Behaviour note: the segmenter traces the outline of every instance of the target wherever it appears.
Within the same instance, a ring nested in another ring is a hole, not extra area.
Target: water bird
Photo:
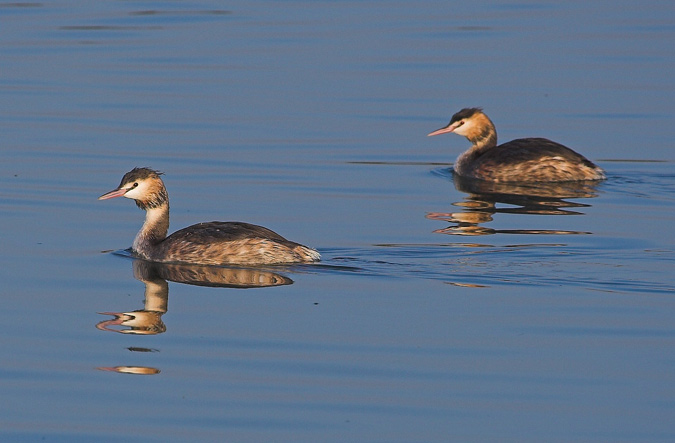
[[[497,145],[497,134],[494,124],[480,108],[465,108],[454,114],[447,125],[428,134],[430,136],[453,132],[467,138],[474,145],[459,156],[454,165],[455,172],[460,176],[495,182],[556,182],[590,180],[602,180],[606,178],[604,171],[582,155],[563,145],[544,138],[524,138]]]
[[[132,249],[135,254],[144,259],[155,262],[174,263],[185,263],[201,265],[260,265],[316,262],[320,260],[320,255],[316,250],[288,240],[270,229],[252,224],[240,222],[221,222],[217,221],[200,223],[179,230],[167,237],[169,226],[169,200],[166,188],[161,178],[162,173],[149,168],[134,168],[123,176],[119,186],[115,189],[100,196],[99,201],[122,196],[134,200],[139,208],[146,211],[145,221],[133,242]]]

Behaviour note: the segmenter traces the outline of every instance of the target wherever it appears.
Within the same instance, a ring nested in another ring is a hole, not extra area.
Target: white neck
[[[132,248],[135,252],[144,257],[150,259],[151,257],[151,252],[155,245],[165,239],[169,228],[169,205],[166,203],[156,207],[147,209],[144,223],[134,240]]]

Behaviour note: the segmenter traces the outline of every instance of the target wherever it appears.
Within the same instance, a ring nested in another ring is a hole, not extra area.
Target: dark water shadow
[[[96,328],[103,331],[137,335],[155,335],[165,333],[167,328],[161,317],[168,311],[169,281],[173,282],[200,286],[243,289],[273,287],[293,284],[293,280],[278,273],[266,269],[246,268],[233,268],[154,263],[136,258],[133,262],[133,276],[145,285],[143,309],[125,312],[101,312],[100,314],[114,317],[96,324]],[[146,375],[160,374],[160,369],[151,367],[122,365],[113,367],[99,367],[100,370],[129,374]],[[151,348],[127,348],[132,352],[157,352]]]
[[[586,231],[574,231],[550,229],[495,229],[484,225],[493,221],[493,215],[499,214],[554,215],[584,215],[582,208],[589,208],[591,204],[572,201],[570,199],[590,199],[598,196],[597,188],[602,182],[586,181],[551,183],[497,183],[461,177],[446,169],[434,171],[435,174],[452,180],[457,190],[468,195],[463,200],[452,205],[461,208],[458,212],[428,212],[425,218],[453,223],[451,226],[433,231],[436,233],[456,235],[529,234],[570,235],[592,234]]]

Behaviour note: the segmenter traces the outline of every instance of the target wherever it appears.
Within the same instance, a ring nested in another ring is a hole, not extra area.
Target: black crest
[[[478,113],[482,112],[482,108],[464,108],[453,115],[451,119],[450,124],[451,124],[460,120],[464,119],[469,118]]]
[[[149,168],[143,167],[136,167],[124,175],[119,186],[121,188],[125,184],[133,181],[146,179],[149,178],[157,178],[164,173]]]

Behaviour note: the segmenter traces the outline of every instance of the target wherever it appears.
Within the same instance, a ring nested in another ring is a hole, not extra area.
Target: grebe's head
[[[453,132],[466,137],[472,140],[485,133],[486,130],[494,130],[494,126],[487,116],[483,113],[481,108],[464,108],[453,115],[448,125],[428,134],[428,136],[433,136],[441,134]]]
[[[135,168],[125,174],[117,188],[99,197],[98,200],[103,200],[123,196],[135,200],[136,204],[142,209],[147,209],[159,206],[168,201],[168,196],[162,180],[159,176],[163,173],[147,168]]]

